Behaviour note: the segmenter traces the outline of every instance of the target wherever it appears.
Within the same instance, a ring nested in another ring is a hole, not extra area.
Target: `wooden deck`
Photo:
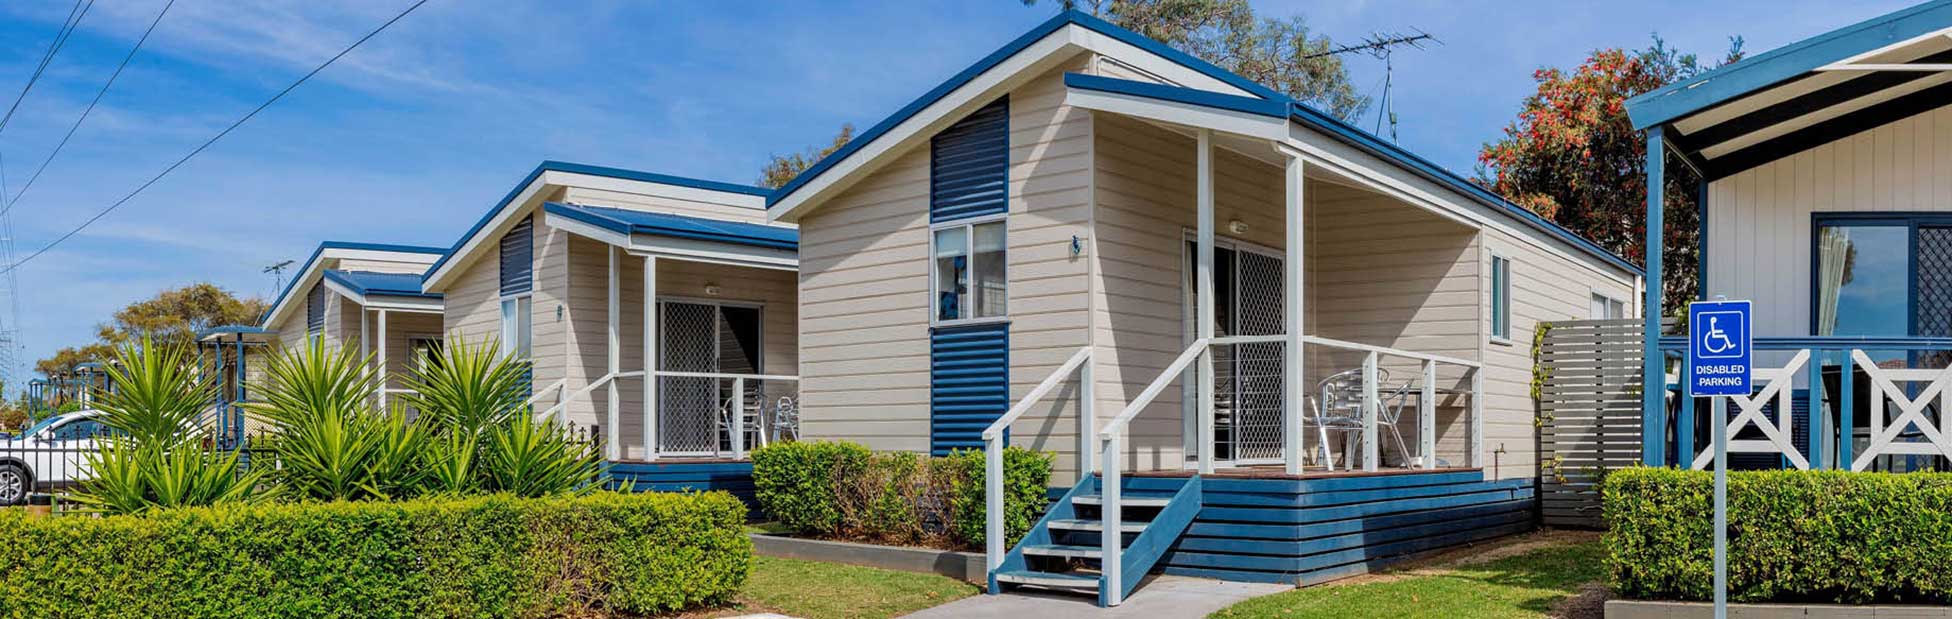
[[[1279,465],[1251,466],[1218,469],[1204,478],[1299,480],[1391,476],[1457,472],[1481,472],[1482,468],[1462,467],[1445,467],[1429,469],[1390,468],[1375,471],[1345,470],[1328,471],[1324,470],[1305,471],[1299,474],[1289,474]],[[1195,474],[1193,470],[1161,470],[1156,471],[1126,472],[1126,476],[1149,477],[1189,477]]]

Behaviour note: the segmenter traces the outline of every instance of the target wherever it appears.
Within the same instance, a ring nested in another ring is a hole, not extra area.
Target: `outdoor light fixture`
[[[1236,235],[1243,235],[1248,232],[1249,226],[1243,221],[1236,219],[1228,221],[1227,228],[1230,233]]]
[[[704,287],[705,294],[709,296],[718,296],[720,293],[720,288],[717,284],[711,283],[707,283]]]

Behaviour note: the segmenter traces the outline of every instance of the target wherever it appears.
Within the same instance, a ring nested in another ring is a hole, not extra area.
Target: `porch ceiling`
[[[1663,127],[1666,143],[1707,180],[1719,179],[1891,121],[1940,107],[1952,99],[1952,2],[1940,0],[1875,18],[1747,59],[1630,100],[1626,105],[1637,129]]]

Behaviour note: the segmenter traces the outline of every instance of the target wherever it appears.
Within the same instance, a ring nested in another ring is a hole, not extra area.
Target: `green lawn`
[[[1215,613],[1212,617],[1229,619],[1337,617],[1518,618],[1556,617],[1566,613],[1565,602],[1585,586],[1604,580],[1601,543],[1589,535],[1570,538],[1560,537],[1536,549],[1486,562],[1463,561],[1375,577],[1351,584],[1317,586],[1249,600]],[[1596,608],[1571,609],[1571,616],[1599,616]]]
[[[866,619],[894,617],[976,594],[977,587],[947,577],[820,562],[757,556],[751,576],[739,599],[747,612],[765,610],[806,619]]]

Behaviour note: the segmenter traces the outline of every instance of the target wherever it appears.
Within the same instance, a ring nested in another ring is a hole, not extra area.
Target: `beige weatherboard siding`
[[[977,109],[1006,96],[1010,107],[1007,213],[1010,399],[1020,399],[1082,346],[1093,351],[1093,407],[1102,428],[1194,339],[1187,247],[1196,223],[1196,122],[1217,121],[1233,129],[1214,132],[1214,227],[1218,243],[1284,255],[1287,153],[1304,158],[1304,331],[1309,335],[1482,362],[1483,467],[1496,478],[1535,476],[1531,343],[1539,322],[1588,318],[1594,293],[1637,306],[1637,269],[1547,230],[1514,207],[1312,126],[1126,99],[1067,87],[1065,73],[1091,74],[1237,95],[1248,94],[1147,52],[1092,33],[1060,29],[1047,36],[1066,44],[1027,43],[1020,52],[894,121],[887,133],[857,138],[857,148],[776,198],[770,216],[800,225],[799,322],[803,438],[856,441],[880,450],[928,451],[931,438],[930,137]],[[1191,406],[1177,380],[1131,422],[1124,462],[1139,470],[1184,468]],[[1082,384],[1068,377],[1013,424],[1011,441],[1057,455],[1057,485],[1077,479],[1077,411]],[[1468,396],[1438,402],[1436,456],[1455,467],[1467,462]],[[1492,256],[1510,260],[1510,338],[1491,338]],[[1314,345],[1305,350],[1306,384],[1360,364],[1361,355]],[[1468,369],[1440,366],[1439,386],[1469,388]],[[1417,362],[1384,361],[1399,382],[1422,371]],[[1404,435],[1414,449],[1414,419],[1405,419]]]
[[[431,271],[425,289],[445,294],[444,330],[475,344],[500,340],[499,241],[521,220],[532,224],[531,356],[537,390],[562,383],[562,395],[541,394],[539,412],[608,374],[609,269],[615,252],[618,278],[619,371],[636,372],[646,368],[643,340],[644,266],[647,253],[609,244],[583,227],[558,225],[543,205],[559,203],[743,223],[766,224],[762,196],[682,184],[689,180],[610,168],[545,162],[457,245],[461,251]],[[660,299],[721,302],[762,308],[762,371],[768,374],[794,375],[798,372],[797,292],[791,267],[757,268],[662,255],[657,274]],[[620,457],[631,460],[654,457],[643,444],[643,377],[618,378]],[[599,388],[563,403],[562,415],[569,423],[607,433],[608,389]],[[765,385],[769,399],[792,394],[793,385]]]
[[[1943,107],[1895,120],[1709,183],[1706,229],[1707,294],[1755,301],[1756,336],[1810,336],[1813,214],[1883,212],[1897,213],[1952,212],[1952,107]]]

